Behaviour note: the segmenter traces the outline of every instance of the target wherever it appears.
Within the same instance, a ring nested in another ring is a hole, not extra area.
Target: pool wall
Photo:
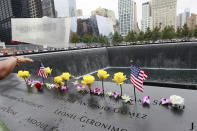
[[[126,67],[130,66],[129,60],[134,60],[135,64],[141,67],[156,68],[174,68],[197,69],[197,43],[184,43],[182,44],[170,44],[148,45],[141,45],[121,46],[102,48],[87,49],[77,50],[72,50],[52,53],[48,53],[28,55],[28,56],[36,61],[32,64],[28,64],[20,66],[20,68],[15,69],[14,73],[20,70],[28,70],[33,74],[31,75],[36,75],[38,71],[40,61],[42,61],[45,67],[49,66],[54,70],[52,75],[54,76],[59,75],[63,72],[71,72],[73,75],[78,76],[101,69],[107,67]]]
[[[139,65],[140,67],[157,68],[179,68],[192,69],[196,69],[197,67],[197,43],[190,43],[176,44],[168,43],[170,44],[150,45],[129,46],[128,47],[124,46],[120,47],[113,47],[107,48],[109,57],[109,60],[110,66],[115,67],[127,67],[129,66],[129,62],[131,59],[134,60],[135,64]]]

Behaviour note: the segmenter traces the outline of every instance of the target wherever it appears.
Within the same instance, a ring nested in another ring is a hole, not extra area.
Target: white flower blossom
[[[170,97],[170,98],[172,105],[176,105],[183,106],[184,104],[184,98],[180,97],[182,96],[173,95],[171,96]]]
[[[131,99],[129,96],[124,95],[124,96],[121,97],[124,101],[126,103],[132,100]]]

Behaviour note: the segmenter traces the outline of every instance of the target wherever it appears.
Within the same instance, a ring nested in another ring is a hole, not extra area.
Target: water
[[[184,69],[180,69],[156,68],[145,68],[145,72],[149,74],[149,76],[147,80],[144,82],[152,82],[167,83],[171,83],[184,84],[189,85],[193,84],[197,84],[197,70]],[[125,83],[130,83],[129,79],[130,77],[130,68],[109,68],[105,70],[110,74],[110,77],[105,81],[112,81],[113,77],[113,74],[117,72],[123,72],[127,77],[127,81],[126,79]],[[91,74],[95,76],[96,80],[99,80],[97,76],[97,72],[93,74]]]

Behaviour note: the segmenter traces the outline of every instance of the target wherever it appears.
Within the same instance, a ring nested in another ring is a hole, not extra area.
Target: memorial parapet
[[[101,131],[176,131],[193,131],[197,130],[197,116],[196,112],[197,108],[196,103],[197,96],[195,90],[174,89],[168,88],[145,86],[145,90],[144,94],[137,94],[137,102],[132,101],[131,103],[126,104],[121,101],[112,99],[106,96],[105,97],[95,96],[88,93],[81,94],[71,85],[68,86],[69,90],[64,94],[60,94],[46,88],[43,93],[28,94],[25,87],[25,82],[18,78],[17,78],[16,74],[12,74],[7,78],[0,82],[0,118],[7,126],[12,131],[21,131],[25,130],[32,131]],[[185,109],[174,109],[168,106],[164,106],[160,104],[160,100],[163,96],[167,98],[173,94],[182,96],[185,100]],[[105,82],[105,91],[120,91],[115,83]],[[129,84],[124,84],[123,89],[123,94],[131,95],[133,100],[133,87]],[[148,106],[142,106],[142,97],[150,94],[151,98],[151,104]],[[91,88],[100,88],[100,82],[95,82]]]

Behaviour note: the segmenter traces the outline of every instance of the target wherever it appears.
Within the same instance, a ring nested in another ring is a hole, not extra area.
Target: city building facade
[[[75,32],[76,33],[82,38],[85,34],[92,35],[98,35],[96,36],[103,35],[109,37],[110,35],[111,37],[114,32],[113,29],[113,25],[110,19],[102,16],[96,15],[93,15],[89,16],[84,16],[72,17],[71,20],[71,33]]]
[[[51,17],[52,18],[56,18],[56,13],[55,9],[54,0],[43,0],[42,3],[43,16]]]
[[[57,10],[58,14],[57,18],[58,17],[72,17],[76,16],[76,0],[54,0],[55,9]]]
[[[82,9],[77,9],[76,12],[76,16],[83,16],[83,12]]]
[[[68,0],[69,6],[69,17],[75,17],[76,15],[76,0]]]
[[[180,13],[177,17],[177,27],[181,28],[183,24],[182,25],[182,21],[183,13]]]
[[[30,17],[33,18],[41,18],[43,16],[42,9],[42,4],[41,0],[28,0],[29,4],[28,2]]]
[[[116,19],[114,11],[104,8],[98,7],[100,8],[98,8],[90,13],[92,14],[90,15],[97,15],[109,18],[112,22],[114,26],[115,25],[117,24],[117,19]]]
[[[119,0],[118,3],[119,20],[119,24],[120,32],[121,35],[125,36],[129,33],[128,32],[132,30],[135,31],[135,27],[137,27],[137,18],[136,7],[136,3],[132,0]]]
[[[191,13],[191,15],[189,19],[188,26],[190,30],[194,30],[196,28],[197,22],[197,14]]]
[[[188,8],[187,7],[184,11],[183,15],[182,16],[182,26],[183,28],[184,24],[188,24],[187,25],[189,24],[190,13],[190,9]]]
[[[28,1],[24,0],[0,0],[0,39],[1,41],[6,42],[6,44],[10,43],[11,39],[11,18],[30,18],[29,5]]]
[[[150,2],[146,2],[142,4],[142,23],[141,26],[142,24],[141,29],[143,32],[146,32],[147,28],[151,29],[152,31],[152,23],[151,10],[151,6]]]
[[[177,0],[152,0],[151,2],[152,12],[151,10],[152,16],[152,25],[153,23],[152,27],[154,28],[157,27],[161,27],[161,29],[164,29],[164,27],[169,26],[173,26],[176,31],[177,25]]]

